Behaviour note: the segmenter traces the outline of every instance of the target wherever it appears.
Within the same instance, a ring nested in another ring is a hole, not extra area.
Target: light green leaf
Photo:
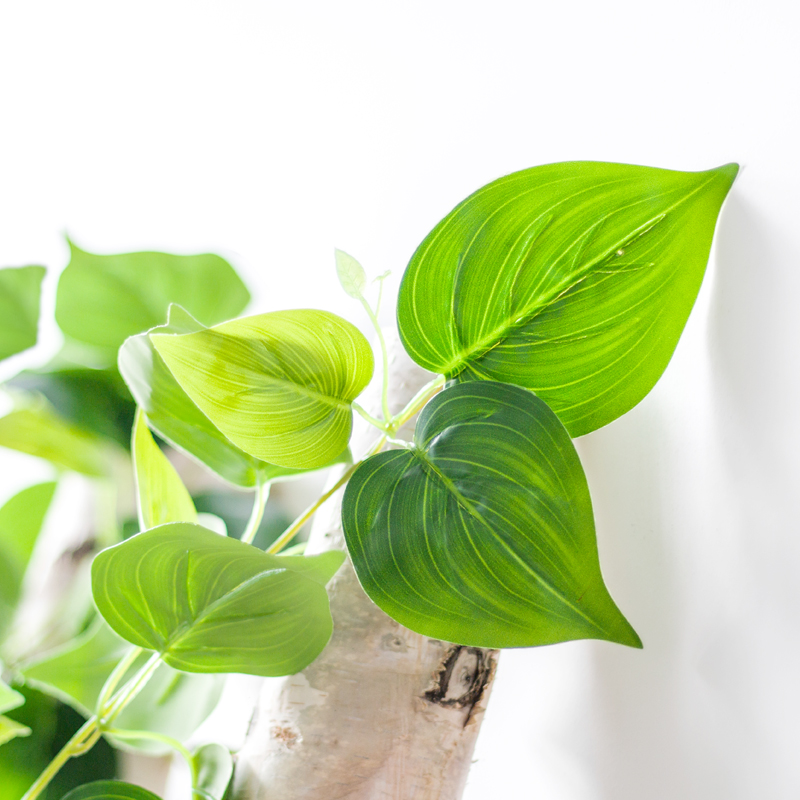
[[[344,291],[351,297],[358,299],[363,298],[363,293],[367,283],[367,278],[364,270],[360,263],[354,258],[341,250],[335,249],[335,259],[338,279]]]
[[[197,522],[197,513],[190,495],[175,469],[155,442],[145,422],[143,412],[138,410],[134,424],[131,448],[134,466],[138,499],[139,521],[142,530],[171,522]]]
[[[61,800],[161,800],[158,796],[141,787],[121,781],[104,780],[85,784],[67,793]]]
[[[113,361],[119,347],[126,338],[163,323],[170,303],[179,303],[204,324],[213,324],[239,315],[250,300],[248,291],[228,262],[213,254],[182,256],[152,252],[144,252],[105,256],[95,255],[82,250],[70,241],[71,260],[59,279],[56,303],[56,320],[66,335],[105,351]]]
[[[192,759],[194,771],[197,777],[194,788],[200,795],[208,800],[222,800],[233,773],[233,763],[231,755],[228,749],[218,744],[208,744],[195,751]]]
[[[0,714],[0,745],[4,744],[13,739],[22,736],[29,736],[32,732],[30,728],[17,722],[14,720]]]
[[[102,619],[98,619],[86,633],[39,659],[20,668],[26,683],[66,703],[88,718],[94,712],[103,686],[116,665],[132,646],[116,634]],[[146,730],[167,735],[180,741],[186,740],[216,707],[224,684],[224,677],[216,675],[188,675],[161,664],[142,691],[115,721],[115,728],[130,730]],[[124,740],[113,739],[115,745],[124,749],[136,749],[153,754],[169,753],[169,746],[148,739]],[[144,663],[151,653],[143,653],[124,677],[130,678]]]
[[[191,672],[238,672],[266,676],[288,675],[301,670],[317,657],[329,639],[332,628],[328,599],[314,561],[328,565],[328,580],[342,562],[344,554],[306,557],[275,557],[253,547],[190,524],[176,523],[149,530],[98,554],[92,565],[93,595],[98,608],[112,628],[131,643],[160,652],[165,662],[176,668]]]
[[[26,488],[7,501],[0,510],[0,637],[11,619],[13,611],[19,599],[25,572],[56,488],[56,483],[48,482]]]
[[[235,485],[248,488],[280,477],[297,474],[298,470],[282,468],[250,456],[235,445],[219,431],[189,397],[172,375],[150,340],[148,333],[179,334],[203,331],[204,327],[179,306],[174,304],[170,308],[167,324],[156,327],[147,333],[129,337],[120,348],[118,362],[119,369],[137,403],[145,411],[149,425],[163,438],[171,444],[196,459],[225,480]]]
[[[538,167],[503,177],[472,194],[438,224],[415,252],[402,281],[397,307],[400,336],[411,357],[424,368],[461,380],[486,379],[514,383],[532,389],[558,414],[573,437],[590,432],[624,414],[648,393],[669,362],[697,294],[703,276],[718,212],[739,168],[734,163],[706,172],[690,173],[616,164],[577,162]]]
[[[25,267],[0,269],[0,360],[25,350],[35,345],[37,340],[41,285],[45,272],[44,266],[27,266]]]
[[[24,704],[25,700],[23,695],[13,689],[0,679],[0,713],[4,713],[12,710]]]
[[[347,485],[343,502],[343,525],[349,551],[360,582],[371,599],[395,620],[421,634],[465,645],[496,648],[540,645],[581,638],[604,639],[640,648],[641,641],[610,598],[600,572],[591,503],[583,469],[567,431],[543,401],[521,387],[486,381],[455,385],[435,397],[422,411],[417,426],[414,449],[390,451],[372,457],[359,466]]]
[[[95,477],[104,476],[107,472],[106,450],[103,443],[80,429],[62,420],[42,401],[11,412],[0,419],[0,446],[12,449],[46,459],[57,466]]]
[[[352,428],[352,402],[372,378],[373,354],[365,337],[351,324],[329,312],[310,310],[274,312],[236,320],[200,332],[181,335],[151,334],[151,340],[182,388],[218,429],[241,449],[257,458],[290,468],[311,469],[327,465],[346,449]]]

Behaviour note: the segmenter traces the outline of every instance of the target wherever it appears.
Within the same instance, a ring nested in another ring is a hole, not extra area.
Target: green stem
[[[68,760],[74,756],[82,752],[82,748],[86,740],[90,738],[97,728],[97,717],[92,717],[77,731],[43,771],[23,796],[21,800],[33,800],[38,797]]]
[[[100,710],[100,728],[104,729],[111,724],[144,687],[149,679],[160,664],[162,654],[154,652],[136,675],[119,691],[115,697]]]
[[[255,496],[253,508],[250,518],[240,540],[251,545],[261,524],[266,504],[269,496],[270,487],[270,483],[262,483],[259,481],[256,485]]]
[[[375,313],[363,296],[359,298],[374,327],[377,334],[381,350],[382,358],[382,396],[381,398],[384,420],[388,423],[391,417],[388,400],[389,370],[389,364],[388,353],[384,337],[379,322]]]
[[[119,662],[111,673],[103,686],[96,705],[96,713],[100,714],[114,693],[119,683],[124,676],[136,660],[143,650],[141,647],[133,647]]]
[[[106,728],[105,733],[120,739],[128,739],[132,740],[141,739],[147,739],[165,744],[178,752],[185,759],[189,766],[192,778],[192,784],[194,788],[197,781],[196,769],[190,751],[179,741],[165,734],[142,730],[124,730],[112,728]]]
[[[391,435],[397,432],[399,428],[419,411],[434,395],[438,393],[443,386],[446,380],[444,376],[439,376],[424,386],[420,390],[399,413],[391,418],[386,425],[387,432]]]
[[[386,428],[386,422],[371,415],[361,406],[357,403],[353,401],[352,405],[353,409],[369,423],[383,432]]]

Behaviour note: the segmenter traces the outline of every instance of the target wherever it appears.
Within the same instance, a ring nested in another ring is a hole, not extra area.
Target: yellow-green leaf
[[[373,361],[371,347],[357,328],[332,313],[314,310],[295,310],[274,312],[236,320],[206,330],[181,335],[151,334],[151,341],[186,394],[227,438],[251,456],[285,467],[305,469],[319,468],[333,461],[346,449],[352,428],[352,403],[372,377]]]
[[[141,409],[137,411],[132,438],[132,454],[135,471],[140,525],[142,530],[171,522],[197,522],[197,514],[193,501],[175,469],[155,442],[147,426],[143,413]]]
[[[0,269],[0,360],[25,350],[35,345],[37,340],[41,285],[45,270],[42,266],[26,266],[25,267]]]

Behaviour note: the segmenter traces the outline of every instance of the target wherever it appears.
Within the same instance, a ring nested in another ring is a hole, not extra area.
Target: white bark
[[[240,800],[456,800],[462,794],[496,666],[497,652],[451,645],[413,633],[387,616],[364,595],[349,559],[329,585],[334,626],[333,638],[321,656],[303,672],[285,679],[278,692],[267,684],[236,766],[235,795]],[[410,362],[397,341],[389,344],[393,359],[390,398],[395,414],[431,376]],[[308,552],[345,548],[340,521],[340,495],[318,513]]]

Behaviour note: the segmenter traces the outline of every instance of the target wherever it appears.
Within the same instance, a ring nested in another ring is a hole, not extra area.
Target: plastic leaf
[[[335,259],[338,279],[344,291],[350,296],[357,299],[363,297],[363,293],[367,283],[366,273],[360,263],[354,258],[343,251],[337,249],[335,252]]]
[[[355,472],[345,490],[342,518],[349,551],[360,582],[371,599],[396,621],[424,635],[467,645],[493,648],[531,646],[583,638],[605,639],[639,648],[641,641],[610,598],[600,572],[590,496],[581,464],[567,431],[543,401],[521,387],[485,381],[458,385],[445,389],[423,409],[417,425],[414,449],[385,452],[367,459]]]
[[[25,350],[35,345],[37,340],[41,287],[41,283],[45,273],[44,267],[36,266],[0,269],[0,360]]]

